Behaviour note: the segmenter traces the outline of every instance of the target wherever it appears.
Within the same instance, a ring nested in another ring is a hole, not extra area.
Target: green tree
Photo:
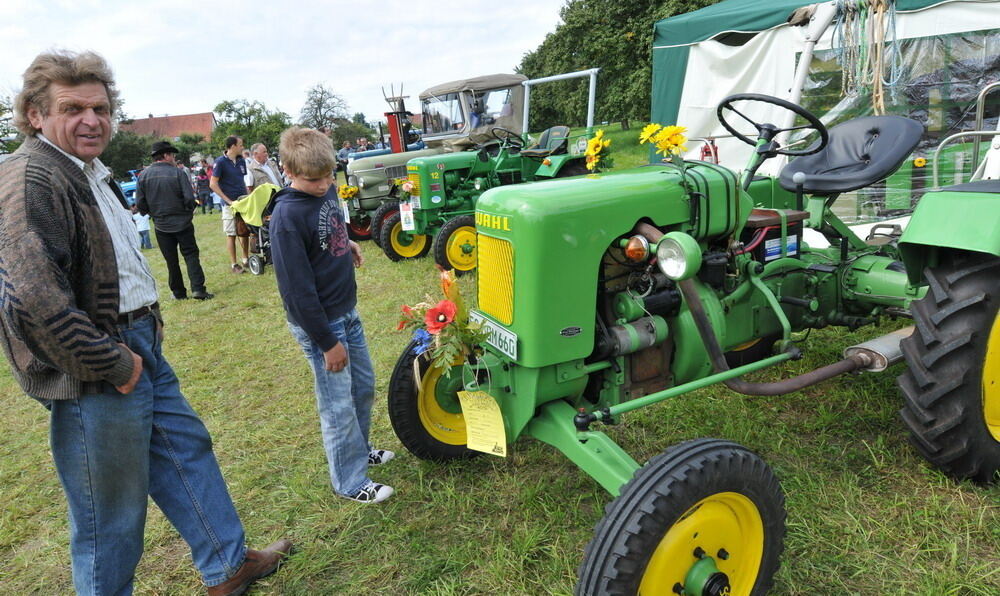
[[[376,132],[363,123],[360,124],[352,121],[342,120],[334,125],[329,135],[333,143],[335,148],[340,148],[344,141],[350,140],[352,143],[359,137],[366,137],[372,140]]]
[[[304,126],[316,129],[333,129],[339,121],[348,119],[347,104],[345,100],[322,83],[318,83],[307,91],[307,97],[300,114],[299,122]]]
[[[8,96],[0,96],[0,154],[5,153],[10,153],[16,150],[21,143],[20,135],[13,123],[13,99]]]
[[[195,133],[182,133],[178,142],[173,143],[178,150],[177,160],[189,166],[194,164],[191,163],[192,156],[199,155],[206,157],[211,153],[211,143],[205,140],[203,136]]]
[[[217,154],[221,154],[225,148],[225,139],[232,134],[242,137],[248,148],[252,143],[262,142],[271,150],[277,147],[281,132],[291,125],[291,117],[286,112],[269,110],[262,102],[240,99],[221,102],[214,109],[217,117],[217,125],[212,134],[210,149]]]
[[[152,136],[140,135],[130,131],[119,130],[111,139],[107,147],[100,157],[101,161],[112,170],[115,180],[126,181],[130,179],[128,172],[132,170],[136,170],[141,168],[150,161],[149,153],[154,140]]]
[[[530,78],[534,78],[599,67],[596,117],[598,121],[632,119],[645,122],[649,120],[651,95],[651,54],[654,23],[663,18],[692,11],[713,4],[719,0],[633,0],[627,3],[616,0],[568,0],[559,13],[563,22],[534,50],[525,54],[516,70]],[[544,84],[532,90],[532,116],[529,128],[536,131],[557,124],[579,125],[585,122],[587,99],[587,83],[584,79]]]

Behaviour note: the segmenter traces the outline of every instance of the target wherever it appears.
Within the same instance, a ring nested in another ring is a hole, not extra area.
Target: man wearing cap
[[[179,263],[178,250],[185,261],[192,292],[191,297],[200,300],[212,299],[213,294],[206,292],[205,277],[200,261],[193,222],[193,215],[196,203],[190,182],[184,171],[177,167],[176,156],[178,150],[167,141],[157,141],[151,146],[153,163],[140,174],[136,187],[136,204],[141,215],[149,214],[152,218],[158,245],[166,263],[168,272],[168,284],[175,299],[184,299],[188,297]]]
[[[22,390],[50,410],[50,452],[68,503],[72,573],[78,595],[131,595],[143,545],[144,525],[150,496],[190,547],[190,556],[211,596],[243,594],[254,581],[275,571],[292,546],[283,539],[260,551],[247,549],[244,530],[218,466],[209,433],[180,390],[178,379],[162,352],[163,327],[155,285],[121,192],[98,157],[109,144],[118,93],[108,64],[98,54],[53,51],[39,54],[23,74],[23,88],[15,99],[14,124],[27,138],[17,151],[0,165],[0,343]]]

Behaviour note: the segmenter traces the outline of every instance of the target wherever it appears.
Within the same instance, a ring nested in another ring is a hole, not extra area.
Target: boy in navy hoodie
[[[368,476],[368,467],[386,462],[395,455],[390,451],[371,448],[369,432],[374,394],[374,374],[361,321],[356,310],[356,284],[354,268],[363,264],[359,245],[349,240],[333,177],[336,160],[330,139],[316,130],[291,127],[280,136],[280,151],[290,185],[276,194],[269,227],[274,268],[289,328],[305,353],[314,373],[317,405],[332,486],[338,495],[362,503],[379,503],[393,494],[393,487],[373,482]]]

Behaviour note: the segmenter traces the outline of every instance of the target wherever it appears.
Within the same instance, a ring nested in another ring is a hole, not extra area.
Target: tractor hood
[[[629,233],[637,222],[635,213],[646,213],[649,221],[662,228],[685,231],[701,239],[731,233],[738,224],[737,207],[749,214],[750,199],[737,188],[735,174],[716,165],[697,162],[689,164],[687,176],[699,202],[699,224],[691,224],[691,197],[682,189],[680,171],[668,165],[653,165],[611,173],[490,188],[479,199],[475,210],[478,239],[478,309],[520,338],[534,337],[519,348],[518,361],[525,366],[538,367],[589,355],[594,345],[595,302],[592,297],[599,272],[595,266],[575,267],[574,263],[596,263],[614,239]]]

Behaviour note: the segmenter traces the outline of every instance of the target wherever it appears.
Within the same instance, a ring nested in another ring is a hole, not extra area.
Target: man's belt
[[[152,313],[154,309],[158,308],[158,302],[155,302],[151,305],[142,307],[138,309],[125,313],[118,314],[117,324],[123,326],[132,326],[134,322]]]

